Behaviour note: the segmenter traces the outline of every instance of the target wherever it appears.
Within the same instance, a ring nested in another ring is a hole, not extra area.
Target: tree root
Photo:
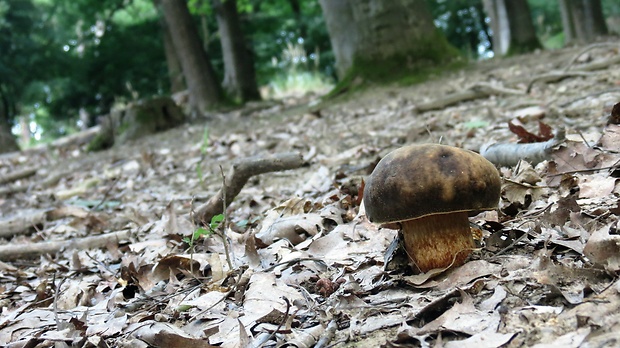
[[[250,177],[265,173],[300,168],[304,163],[303,159],[300,153],[280,153],[272,155],[250,157],[241,160],[232,164],[223,186],[218,192],[205,203],[198,208],[194,214],[193,219],[194,223],[201,225],[208,225],[212,217],[223,212],[225,208],[224,205],[228,206],[239,193]]]

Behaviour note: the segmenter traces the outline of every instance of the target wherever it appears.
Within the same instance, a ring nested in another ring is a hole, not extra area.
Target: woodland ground
[[[542,52],[506,59],[480,62],[414,86],[372,86],[346,99],[307,107],[289,107],[282,102],[267,108],[213,115],[208,122],[190,124],[105,152],[86,154],[77,147],[0,156],[0,235],[4,238],[0,247],[0,345],[11,347],[212,347],[280,347],[620,347],[620,236],[617,232],[620,190],[616,184],[620,157],[620,126],[608,123],[613,105],[620,101],[620,47],[617,41],[601,45]],[[398,232],[369,223],[360,209],[359,189],[363,178],[384,154],[404,144],[439,142],[479,151],[485,143],[515,143],[521,138],[543,141],[548,139],[544,125],[539,132],[539,120],[556,133],[565,131],[565,140],[547,150],[543,163],[502,166],[503,188],[499,210],[484,213],[470,219],[482,228],[481,246],[463,266],[431,276],[409,274],[407,267],[385,267],[387,249]],[[301,168],[252,176],[226,211],[224,222],[211,235],[186,243],[196,229],[189,216],[221,188],[232,163],[250,156],[299,151],[305,164]],[[542,137],[509,129],[509,121]],[[228,249],[222,242],[222,232],[228,237]]]

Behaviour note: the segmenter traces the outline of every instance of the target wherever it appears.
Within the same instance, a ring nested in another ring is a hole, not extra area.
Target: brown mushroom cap
[[[408,145],[390,152],[379,162],[367,181],[364,190],[364,202],[367,215],[370,221],[380,223],[396,222],[414,219],[430,215],[456,212],[492,210],[497,207],[500,195],[501,181],[499,174],[494,165],[477,153],[455,147],[437,144]]]

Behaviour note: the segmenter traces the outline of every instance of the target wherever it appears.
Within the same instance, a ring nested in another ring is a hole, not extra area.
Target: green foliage
[[[436,0],[432,1],[427,1],[436,25],[443,33],[449,42],[460,50],[465,57],[474,58],[484,54],[492,49],[492,41],[489,27],[486,21],[486,16],[483,9],[482,0]]]
[[[203,132],[203,134],[201,147],[200,149],[201,155],[205,156],[209,145],[209,129],[206,125]]]
[[[545,48],[559,48],[557,40],[558,35],[563,31],[558,0],[551,1],[547,0],[528,0],[528,4],[530,8],[531,14],[537,35]]]
[[[209,237],[215,233],[224,220],[224,214],[219,214],[214,216],[213,216],[209,224],[206,228],[201,227],[196,229],[192,234],[191,237],[186,237],[182,240],[193,250],[196,241],[203,237]]]
[[[324,75],[316,72],[306,71],[291,71],[288,73],[283,73],[273,77],[269,84],[269,93],[271,93],[270,97],[279,98],[294,96],[302,96],[308,93],[320,93],[328,91],[333,87],[332,80]]]
[[[267,84],[275,77],[281,78],[282,74],[287,74],[292,71],[312,71],[331,77],[336,76],[333,67],[334,57],[331,51],[330,41],[318,1],[299,1],[299,13],[295,13],[291,5],[294,1],[266,1],[256,2],[253,12],[245,14],[244,18],[246,37],[251,40],[257,64],[257,75],[260,86]],[[302,49],[304,54],[290,54],[292,50]]]
[[[0,0],[0,97],[0,106],[10,118],[25,114],[30,115],[30,120],[36,122],[43,134],[50,136],[63,135],[73,130],[79,109],[83,109],[94,115],[107,113],[111,105],[118,100],[126,100],[163,93],[166,89],[166,69],[159,24],[155,10],[150,0],[134,0],[128,3],[122,0],[105,0],[101,1],[83,0],[28,0],[12,1]],[[61,126],[59,120],[72,121]]]

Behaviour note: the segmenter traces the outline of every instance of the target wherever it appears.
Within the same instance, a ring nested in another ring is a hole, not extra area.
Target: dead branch
[[[121,240],[127,240],[132,233],[128,230],[105,234],[61,241],[52,241],[29,244],[22,244],[18,245],[10,244],[0,246],[0,260],[4,261],[17,259],[32,258],[46,254],[54,254],[63,251],[74,249],[87,249],[100,248],[112,243],[116,243]]]
[[[491,95],[514,94],[524,94],[524,92],[519,90],[510,89],[485,83],[480,83],[471,87],[467,90],[460,92],[449,94],[438,99],[422,103],[416,105],[416,110],[422,112],[445,108],[445,107],[453,105],[461,102],[473,100],[487,97]]]
[[[481,147],[480,154],[495,165],[500,166],[511,166],[515,165],[521,160],[526,160],[534,165],[547,159],[554,147],[565,141],[565,132],[562,130],[553,138],[545,142],[520,144],[514,143],[496,143],[486,144]]]
[[[48,144],[42,144],[22,150],[8,153],[0,154],[0,160],[10,160],[20,156],[31,156],[37,154],[42,154],[49,150],[69,148],[71,146],[81,146],[87,143],[95,136],[101,132],[101,126],[94,126],[83,131],[61,138],[55,140]]]
[[[46,222],[60,219],[66,217],[75,217],[84,218],[90,213],[84,209],[72,206],[61,206],[53,209],[28,211],[26,215],[23,211],[21,215],[14,216],[7,219],[0,220],[0,238],[9,238],[19,234],[26,234],[32,231],[33,227],[40,226]]]
[[[552,82],[556,82],[566,78],[572,77],[587,76],[591,75],[592,73],[584,71],[555,71],[548,73],[539,75],[534,77],[529,83],[526,90],[528,94],[536,82],[548,83]]]
[[[15,193],[27,191],[29,187],[29,185],[14,185],[16,184],[4,187],[0,187],[0,197],[9,195]]]
[[[23,234],[27,233],[32,230],[33,226],[41,225],[47,221],[48,210],[39,210],[27,215],[23,214],[18,216],[15,216],[9,219],[0,220],[0,238],[8,238],[13,236],[17,234]]]
[[[569,63],[565,66],[563,70],[566,72],[567,71],[571,68],[580,56],[593,49],[601,47],[614,47],[618,48],[619,47],[617,42],[603,42],[601,43],[595,43],[587,46],[580,51],[575,55],[573,57]]]
[[[211,221],[212,217],[223,212],[224,206],[224,197],[226,200],[226,207],[230,204],[239,193],[250,177],[265,173],[300,168],[304,163],[301,153],[280,153],[272,155],[249,157],[233,163],[226,177],[227,179],[225,185],[212,197],[205,203],[198,208],[193,218],[196,224],[207,224]]]
[[[578,70],[567,70],[566,68],[562,71],[554,71],[546,74],[542,74],[535,77],[529,82],[527,89],[528,94],[531,90],[531,89],[535,83],[541,81],[544,83],[555,82],[561,80],[565,78],[583,76],[588,76],[593,74],[592,71],[599,70],[603,69],[616,64],[620,63],[620,54],[609,59],[600,61],[596,61],[588,64],[581,65]]]
[[[37,173],[38,167],[31,167],[29,168],[25,168],[8,173],[5,175],[0,175],[0,185],[18,180],[32,176]]]
[[[67,148],[71,146],[80,146],[89,143],[95,136],[101,132],[101,126],[97,125],[77,133],[61,138],[55,140],[49,144],[49,148],[53,149],[60,148]]]

